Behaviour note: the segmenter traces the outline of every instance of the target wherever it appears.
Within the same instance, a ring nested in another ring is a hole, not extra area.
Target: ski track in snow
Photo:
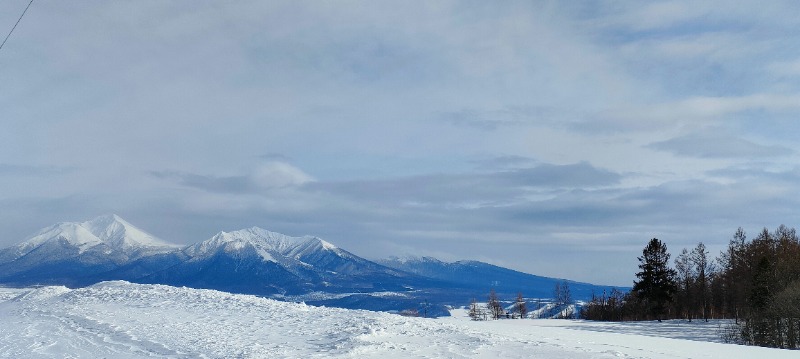
[[[72,290],[62,287],[47,287],[32,289],[0,289],[0,357],[19,358],[371,358],[637,358],[796,358],[797,352],[633,334],[656,327],[655,323],[640,323],[626,327],[616,324],[558,320],[505,320],[485,322],[470,322],[461,311],[451,318],[436,319],[409,318],[385,313],[308,306],[303,304],[281,302],[253,296],[159,285],[140,285],[123,282],[104,282],[90,287]],[[655,335],[678,334],[682,331],[672,323],[673,327]]]

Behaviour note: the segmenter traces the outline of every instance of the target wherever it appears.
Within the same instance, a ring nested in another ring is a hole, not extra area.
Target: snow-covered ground
[[[0,357],[7,358],[127,358],[150,357],[185,358],[538,358],[797,358],[798,352],[689,340],[713,337],[717,324],[671,322],[665,323],[629,323],[621,324],[558,320],[506,320],[482,322],[469,321],[464,311],[456,311],[453,317],[438,319],[409,318],[385,313],[314,307],[222,292],[155,285],[140,285],[123,282],[105,282],[90,287],[72,290],[62,287],[47,287],[25,290],[0,288]]]

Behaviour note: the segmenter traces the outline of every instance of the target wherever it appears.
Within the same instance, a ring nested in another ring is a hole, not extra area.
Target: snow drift
[[[115,281],[72,290],[65,287],[45,287],[33,289],[0,289],[0,357],[27,358],[95,358],[102,357],[125,358],[382,358],[532,358],[694,358],[795,358],[797,353],[791,351],[619,333],[614,324],[559,320],[504,320],[485,322],[471,322],[462,314],[446,319],[409,318],[385,313],[308,306],[245,295],[160,285],[144,285]],[[638,333],[646,332],[658,323],[641,323]],[[688,325],[682,331],[691,331],[693,327]]]

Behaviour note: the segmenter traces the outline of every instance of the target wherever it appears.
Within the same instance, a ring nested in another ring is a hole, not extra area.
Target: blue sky
[[[292,235],[314,234],[369,259],[403,254],[432,255],[446,260],[476,259],[532,273],[606,284],[630,285],[642,247],[654,236],[664,240],[674,253],[702,241],[716,254],[740,225],[750,232],[798,223],[800,172],[797,137],[800,132],[800,7],[795,2],[649,1],[351,1],[333,2],[275,1],[92,1],[70,2],[36,0],[0,55],[0,246],[16,243],[40,228],[59,221],[79,221],[112,212],[166,240],[185,244],[207,239],[218,231],[257,226]],[[0,2],[0,29],[9,29],[28,1]]]

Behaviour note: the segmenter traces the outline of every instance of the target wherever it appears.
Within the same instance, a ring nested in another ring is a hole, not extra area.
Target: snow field
[[[155,358],[521,358],[782,358],[797,357],[797,352],[631,334],[636,331],[647,331],[654,323],[642,323],[640,327],[624,328],[613,324],[558,320],[506,320],[482,322],[470,322],[463,311],[451,318],[436,319],[410,318],[384,313],[319,307],[214,291],[156,285],[140,285],[123,282],[105,282],[90,287],[72,290],[62,287],[47,287],[31,289],[0,289],[0,357],[29,358]]]

